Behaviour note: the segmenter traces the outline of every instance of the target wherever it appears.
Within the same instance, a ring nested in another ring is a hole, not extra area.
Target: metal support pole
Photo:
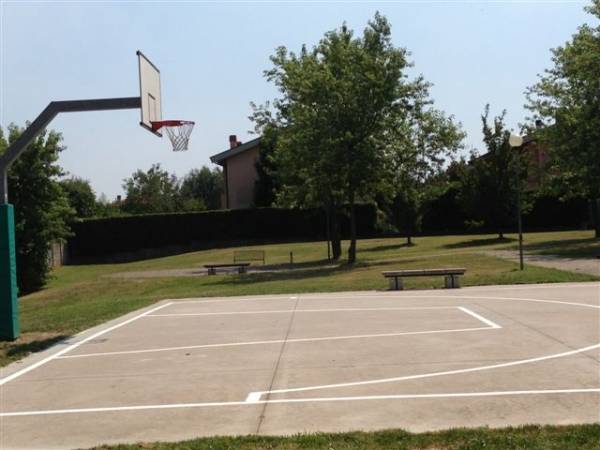
[[[520,186],[517,192],[517,208],[518,230],[518,237],[519,253],[520,271],[524,270],[524,265],[523,244],[522,221],[521,201],[521,197]]]
[[[9,167],[26,149],[36,136],[43,131],[52,120],[61,112],[75,112],[130,109],[139,109],[141,105],[141,97],[133,97],[60,101],[52,101],[41,113],[6,150],[0,157],[0,340],[15,340],[19,335],[19,324],[17,294],[17,281],[14,218],[13,206],[8,203],[8,197],[7,176]]]

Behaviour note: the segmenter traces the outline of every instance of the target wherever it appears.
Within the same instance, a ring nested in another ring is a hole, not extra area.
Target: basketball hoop
[[[188,150],[188,146],[189,138],[196,122],[191,121],[175,120],[167,120],[165,121],[155,121],[151,122],[152,126],[152,131],[157,131],[164,128],[172,144],[173,151],[184,151]]]

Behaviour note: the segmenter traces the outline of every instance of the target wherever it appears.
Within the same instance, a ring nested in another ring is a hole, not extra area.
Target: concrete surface
[[[167,300],[78,335],[61,344],[3,369],[0,381],[0,449],[26,448],[57,449],[87,447],[107,443],[184,439],[219,434],[285,434],[316,431],[372,430],[392,427],[420,431],[460,426],[587,423],[600,421],[600,283],[563,284],[465,288],[458,290],[336,293],[177,300]]]

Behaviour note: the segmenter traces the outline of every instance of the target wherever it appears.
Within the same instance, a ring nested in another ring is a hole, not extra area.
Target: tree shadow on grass
[[[505,237],[501,239],[496,238],[472,239],[474,240],[463,241],[444,245],[443,248],[453,249],[464,248],[478,247],[496,245],[501,244],[505,244],[518,241],[516,239]]]
[[[361,251],[368,252],[376,252],[380,251],[397,250],[408,247],[413,247],[417,244],[411,243],[412,244],[405,243],[400,244],[384,245],[368,248],[366,248]]]
[[[212,285],[230,286],[235,285],[251,284],[275,281],[309,280],[313,278],[317,278],[331,276],[350,272],[354,270],[363,269],[367,269],[373,267],[380,267],[385,270],[392,266],[396,268],[402,268],[397,266],[413,263],[420,260],[416,259],[404,260],[397,261],[395,260],[375,261],[359,261],[353,264],[349,264],[345,262],[329,263],[316,267],[313,265],[309,265],[311,268],[299,270],[285,270],[274,272],[254,272],[241,275],[235,274],[231,274],[215,279]]]
[[[342,264],[340,261],[330,261],[326,259],[322,259],[324,260],[311,261],[288,263],[271,264],[259,265],[253,265],[248,268],[256,271],[285,270],[304,269],[319,268],[335,266]]]
[[[577,239],[573,239],[554,241],[548,241],[530,244],[526,244],[526,250],[537,254],[558,256],[559,257],[593,259],[600,255],[600,239],[594,238],[581,238]]]

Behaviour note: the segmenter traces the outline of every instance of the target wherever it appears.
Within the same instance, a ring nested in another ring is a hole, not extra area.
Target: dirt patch
[[[207,269],[202,267],[196,267],[194,268],[168,269],[155,270],[135,271],[121,272],[105,275],[112,278],[129,279],[161,278],[180,277],[189,277],[208,276]],[[328,264],[312,263],[308,264],[302,263],[291,265],[287,264],[275,265],[267,265],[251,266],[247,268],[247,273],[289,272],[313,269],[318,268],[334,268],[339,266],[336,264]],[[230,274],[234,275],[238,275],[238,270],[234,268],[222,268],[218,270],[218,275]]]
[[[551,255],[524,254],[524,262],[531,265],[561,270],[571,272],[588,274],[596,276],[600,276],[600,259],[570,258]],[[487,255],[497,257],[516,262],[520,261],[518,251],[510,250],[497,250],[495,251],[488,251],[484,253]]]

